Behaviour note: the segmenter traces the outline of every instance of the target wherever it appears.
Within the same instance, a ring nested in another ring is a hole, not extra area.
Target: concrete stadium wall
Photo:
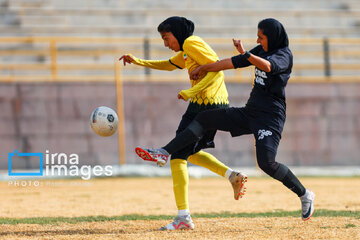
[[[114,83],[43,83],[33,84],[1,83],[0,90],[0,169],[4,170],[8,168],[8,153],[17,150],[21,152],[44,152],[48,150],[52,153],[78,153],[81,165],[92,165],[119,164],[117,134],[107,138],[99,137],[92,132],[89,125],[89,115],[95,107],[103,105],[116,109],[116,99]],[[287,88],[287,119],[277,157],[278,161],[295,166],[359,165],[360,161],[360,83],[334,84],[294,84],[290,83]],[[163,145],[173,137],[180,119],[187,106],[185,102],[177,100],[177,92],[189,86],[185,83],[124,83],[126,131],[126,162],[134,164],[145,163],[134,154],[134,147],[139,146],[157,147]],[[229,166],[254,166],[254,141],[251,135],[233,138],[227,133],[219,132],[216,138],[216,149],[208,150]],[[243,106],[248,98],[251,88],[250,84],[232,84],[227,84],[230,96],[231,106]],[[37,168],[35,160],[20,160],[12,163],[14,169]]]

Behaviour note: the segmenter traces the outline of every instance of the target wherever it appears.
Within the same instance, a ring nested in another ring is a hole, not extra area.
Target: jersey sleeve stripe
[[[176,67],[180,69],[182,69],[182,68],[175,64],[169,59],[169,62]]]

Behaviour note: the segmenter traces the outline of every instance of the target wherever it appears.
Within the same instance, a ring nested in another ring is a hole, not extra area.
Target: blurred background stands
[[[64,1],[50,0],[0,0],[0,112],[0,150],[1,156],[0,169],[7,169],[7,153],[16,149],[20,152],[38,152],[42,151],[78,153],[82,164],[119,164],[117,137],[101,138],[92,133],[88,124],[89,115],[96,106],[105,105],[116,109],[116,97],[114,80],[115,62],[121,54],[130,53],[142,58],[166,59],[174,55],[163,44],[156,29],[160,22],[172,15],[186,16],[195,22],[195,34],[204,38],[216,51],[221,59],[235,54],[231,38],[243,38],[248,49],[256,45],[256,25],[262,18],[273,17],[281,21],[287,30],[294,57],[293,73],[287,88],[288,117],[278,155],[278,160],[289,165],[302,166],[359,165],[360,147],[360,1],[356,0],[253,1],[247,0],[207,1],[203,0],[189,1],[159,0],[155,1],[81,0]],[[175,129],[187,104],[177,101],[176,96],[179,90],[190,87],[186,71],[163,72],[130,66],[121,71],[124,89],[126,152],[126,163],[143,164],[132,151],[136,145],[161,146],[174,136]],[[219,133],[216,139],[217,148],[210,151],[230,166],[254,166],[253,140],[251,136],[232,139],[226,133]],[[252,69],[225,72],[232,105],[241,106],[247,100],[251,87]],[[18,162],[16,168],[32,168],[32,163]]]

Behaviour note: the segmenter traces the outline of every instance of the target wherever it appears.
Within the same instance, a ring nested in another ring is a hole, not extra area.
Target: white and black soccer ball
[[[95,109],[92,113],[90,117],[90,125],[94,132],[100,136],[106,137],[109,136],[113,135],[117,130],[118,126],[118,117],[115,111],[112,109],[108,107],[104,106],[100,106]]]

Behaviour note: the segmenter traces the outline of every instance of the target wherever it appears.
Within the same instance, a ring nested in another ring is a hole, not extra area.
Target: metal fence
[[[126,53],[132,53],[139,58],[166,59],[172,56],[170,51],[162,46],[162,40],[158,38],[98,38],[76,37],[5,37],[0,39],[0,82],[39,82],[56,81],[60,82],[87,81],[113,81],[116,63],[119,56]],[[312,38],[310,39],[291,39],[290,45],[294,56],[294,64],[291,82],[352,82],[360,80],[360,39],[356,38]],[[124,81],[183,81],[187,79],[186,73],[161,72],[129,66],[124,74]],[[230,39],[223,39],[210,38],[205,40],[211,45],[221,58],[230,57],[237,54]],[[227,82],[252,82],[252,76],[247,68],[226,75]],[[250,49],[256,45],[256,39],[243,39],[246,48]]]

